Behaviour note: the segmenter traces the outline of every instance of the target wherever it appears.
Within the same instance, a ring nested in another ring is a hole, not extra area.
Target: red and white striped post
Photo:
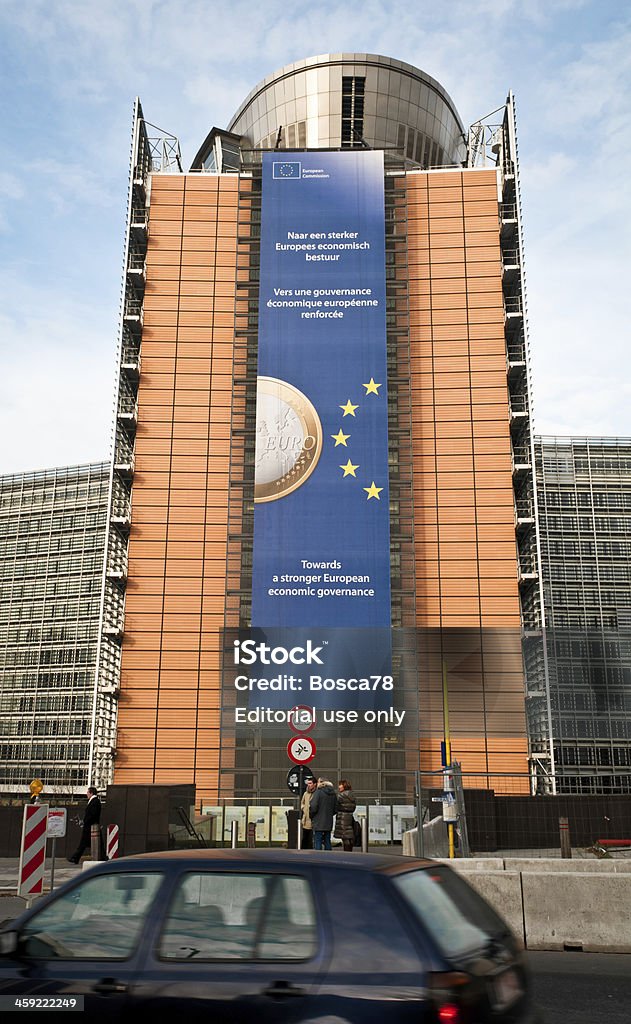
[[[108,860],[118,858],[119,854],[119,826],[114,824],[107,826],[106,835],[106,856]]]
[[[47,823],[49,807],[47,804],[34,804],[24,806],[23,824],[19,865],[17,895],[28,899],[42,894],[44,877],[47,831]]]

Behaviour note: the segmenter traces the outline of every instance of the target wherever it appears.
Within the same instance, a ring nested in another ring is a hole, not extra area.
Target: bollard
[[[239,825],[237,820],[233,820],[231,824],[231,848],[236,849],[238,845],[238,841]]]
[[[92,824],[90,827],[90,853],[92,861],[96,861],[100,860],[101,846],[101,841],[100,828],[99,824]]]
[[[572,855],[571,848],[571,844],[569,828],[569,819],[566,817],[560,817],[559,820],[560,840],[561,858],[567,859],[571,859]]]
[[[361,820],[361,848],[363,853],[368,853],[368,820],[366,815]]]
[[[256,848],[256,823],[250,822],[247,826],[247,848]]]
[[[299,816],[297,823],[297,848],[298,850],[302,849],[303,837],[303,826],[301,818]]]

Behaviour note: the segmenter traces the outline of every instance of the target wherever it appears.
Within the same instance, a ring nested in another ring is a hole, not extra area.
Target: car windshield
[[[393,882],[446,957],[453,959],[478,950],[488,948],[489,942],[507,934],[507,927],[498,915],[454,872],[438,864],[430,868],[413,871],[394,877]]]

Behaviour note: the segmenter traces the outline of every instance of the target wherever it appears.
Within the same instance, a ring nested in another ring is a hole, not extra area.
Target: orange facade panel
[[[418,349],[412,348],[412,399],[415,503],[429,500],[437,515],[415,518],[416,577],[424,576],[425,584],[417,584],[417,623],[422,627],[435,626],[450,633],[459,629],[486,631],[495,627],[520,626],[511,463],[496,172],[466,172],[407,175],[408,194],[414,197],[408,221],[411,323],[418,339]],[[466,712],[455,712],[454,731],[472,731],[472,715],[477,716],[476,726],[486,748],[486,736],[506,730],[524,744],[525,726],[523,708],[523,668],[519,648],[517,669],[503,680],[502,707],[495,702],[492,715],[482,715],[481,692],[468,694]],[[493,664],[484,667],[490,683]],[[520,756],[516,762],[525,770],[525,758]]]
[[[200,675],[211,669],[214,691],[218,686],[218,655],[201,651],[203,593],[219,584],[221,612],[224,604],[227,527],[227,494],[235,296],[238,180],[205,176],[155,176],[152,183],[142,372],[139,390],[139,423],[133,507],[134,527],[130,536],[128,610],[122,656],[123,685],[119,715],[120,734],[124,755],[117,764],[117,781],[133,781],[138,767],[143,767],[143,780],[190,781],[197,747],[213,745],[207,767],[218,765],[218,732],[207,731],[198,737],[198,691]],[[126,704],[125,694],[146,694],[144,711],[135,699]],[[205,706],[218,707],[218,692],[204,698]],[[157,754],[149,763],[146,748],[148,735]]]

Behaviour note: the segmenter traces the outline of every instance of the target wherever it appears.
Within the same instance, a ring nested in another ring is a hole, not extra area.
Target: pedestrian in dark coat
[[[309,810],[312,823],[313,835],[313,847],[317,850],[331,850],[331,832],[337,807],[337,797],[332,783],[328,780],[320,778],[316,789],[311,798]]]
[[[99,798],[95,787],[89,787],[87,791],[88,802],[86,808],[83,819],[81,836],[79,844],[74,854],[68,858],[68,862],[78,864],[81,857],[86,849],[91,848],[91,825],[100,823],[101,807],[101,802]]]
[[[344,851],[351,852],[353,848],[355,839],[354,824],[354,812],[356,808],[356,799],[352,791],[351,784],[347,779],[342,779],[338,785],[337,809],[334,836],[342,840]]]

